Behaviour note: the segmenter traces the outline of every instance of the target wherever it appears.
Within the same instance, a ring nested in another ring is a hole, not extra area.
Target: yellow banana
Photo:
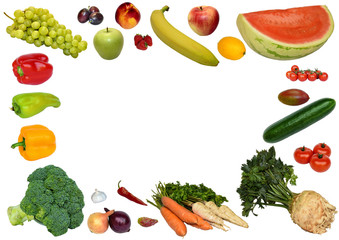
[[[219,62],[212,52],[202,45],[181,32],[171,25],[166,19],[163,12],[170,10],[168,6],[164,6],[161,10],[154,10],[151,15],[151,25],[156,35],[167,45],[179,53],[183,55],[192,60],[204,65],[213,66],[217,66]]]

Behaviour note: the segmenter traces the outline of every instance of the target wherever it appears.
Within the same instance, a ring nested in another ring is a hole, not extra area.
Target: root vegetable
[[[253,211],[256,206],[263,208],[267,206],[281,207],[288,210],[293,221],[304,230],[312,233],[319,234],[325,233],[334,220],[334,216],[337,212],[335,207],[319,194],[313,191],[304,191],[300,193],[295,193],[290,190],[288,184],[295,185],[297,177],[294,173],[293,166],[284,164],[280,158],[276,158],[273,145],[268,151],[264,150],[257,153],[251,160],[247,160],[246,164],[242,164],[242,178],[240,187],[237,190],[242,201],[243,210],[242,212],[243,216],[248,216],[251,211],[255,215]]]
[[[219,207],[213,202],[211,201],[207,202],[204,204],[215,214],[225,220],[229,222],[245,228],[248,228],[248,226],[247,222],[246,222],[234,213],[228,206],[224,205],[223,205]]]
[[[324,198],[319,194],[313,191],[304,191],[297,195],[293,200],[290,211],[293,222],[300,226],[304,230],[309,232],[321,234],[326,232],[328,227],[330,229],[331,224],[334,220],[334,216],[336,212],[336,208],[332,205]]]
[[[160,210],[161,214],[169,226],[174,230],[177,235],[183,237],[185,236],[187,232],[187,228],[184,222],[171,211],[167,208],[165,207],[161,207]]]
[[[196,224],[198,223],[198,219],[197,216],[187,209],[179,204],[177,202],[166,196],[163,196],[161,199],[162,204],[166,207],[182,220],[184,222],[190,224]]]
[[[209,230],[213,229],[213,228],[209,222],[204,220],[203,218],[198,215],[197,214],[198,222],[197,224],[189,224],[192,226],[202,230]]]
[[[98,213],[100,212],[93,213],[89,216],[87,224],[89,229],[92,233],[100,234],[106,232],[108,228],[109,224],[108,217],[114,213],[114,210],[111,210],[105,213]]]
[[[210,222],[210,223],[212,226],[222,230],[226,232],[230,229],[226,229],[223,225],[216,223]]]
[[[200,202],[195,202],[197,203],[192,204],[192,212],[198,215],[209,222],[215,223],[227,227],[224,223],[223,219],[219,217],[215,214],[206,206],[204,204]]]

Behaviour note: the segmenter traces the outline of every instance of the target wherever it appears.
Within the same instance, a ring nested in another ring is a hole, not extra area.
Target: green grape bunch
[[[87,49],[87,42],[83,40],[80,35],[72,35],[72,31],[66,28],[65,25],[59,23],[49,11],[48,9],[36,8],[31,6],[22,11],[23,10],[16,10],[13,18],[4,13],[8,17],[13,20],[13,24],[6,28],[6,32],[13,38],[17,38],[39,47],[43,45],[56,49],[61,49],[65,55],[77,58],[79,53]]]

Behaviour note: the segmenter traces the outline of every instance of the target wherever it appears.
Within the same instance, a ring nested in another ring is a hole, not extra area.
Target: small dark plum
[[[94,25],[98,25],[98,24],[102,23],[103,19],[104,19],[103,15],[99,12],[93,12],[95,13],[91,13],[89,17],[89,22]]]
[[[96,12],[100,12],[98,8],[96,6],[92,6],[89,8],[89,12],[92,13]]]
[[[89,19],[90,13],[88,9],[86,8],[84,8],[80,10],[77,17],[79,22],[82,23],[84,23],[88,21]]]

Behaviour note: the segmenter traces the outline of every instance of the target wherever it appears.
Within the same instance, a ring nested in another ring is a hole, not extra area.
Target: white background
[[[277,96],[281,91],[291,88],[300,88],[310,95],[309,103],[324,97],[338,98],[338,33],[336,28],[330,39],[319,51],[298,60],[282,61],[267,59],[253,52],[248,46],[246,55],[238,61],[225,60],[217,51],[217,43],[222,37],[233,36],[242,39],[236,25],[237,14],[261,10],[327,4],[336,22],[339,12],[337,1],[289,1],[224,1],[134,0],[133,2],[141,12],[141,22],[132,30],[124,30],[114,20],[115,9],[124,1],[29,1],[19,0],[2,2],[1,10],[13,16],[14,11],[32,6],[49,9],[56,19],[88,42],[88,49],[75,59],[63,55],[62,51],[43,46],[39,48],[17,39],[13,39],[4,31],[12,21],[2,14],[0,27],[1,51],[0,125],[1,187],[0,221],[3,236],[13,239],[55,239],[44,227],[30,221],[23,226],[10,226],[6,213],[8,206],[19,204],[27,187],[26,177],[37,168],[52,164],[62,167],[77,183],[85,195],[84,222],[79,228],[70,231],[57,239],[174,239],[178,238],[165,222],[156,207],[136,205],[116,193],[118,180],[122,180],[122,185],[142,199],[150,199],[155,186],[159,181],[197,184],[202,183],[228,198],[228,204],[237,214],[241,215],[241,202],[236,192],[241,180],[240,166],[258,151],[273,146],[263,141],[262,133],[268,125],[300,108],[284,105],[278,101]],[[319,192],[335,206],[339,207],[338,180],[338,112],[336,108],[329,116],[299,133],[274,145],[278,156],[287,164],[293,164],[298,177],[297,186],[290,189],[295,192],[312,189]],[[298,239],[319,239],[319,236],[305,232],[292,222],[287,211],[279,208],[269,207],[245,219],[250,227],[246,229],[230,224],[232,231],[224,232],[218,229],[205,232],[189,227],[185,239],[285,239],[291,237]],[[152,30],[149,19],[152,11],[163,7],[167,4],[171,9],[164,14],[173,25],[211,50],[220,61],[218,67],[207,67],[194,62],[178,54],[159,40]],[[32,124],[43,124],[54,132],[57,139],[57,151],[50,157],[33,162],[24,160],[17,150],[9,147],[17,140],[21,127]],[[33,52],[47,53],[54,68],[54,75],[42,85],[32,86],[19,84],[13,74],[11,65],[16,57]],[[22,119],[9,110],[13,96],[21,92],[49,92],[59,97],[62,103],[59,109],[49,108],[34,117]],[[89,232],[86,222],[89,215],[94,212],[103,212],[104,207],[127,212],[132,220],[131,232],[119,235],[109,230],[100,236]],[[332,147],[332,166],[326,173],[316,173],[307,165],[297,164],[293,158],[293,150],[304,145],[311,148],[319,142],[325,142]],[[95,50],[92,41],[94,34],[105,27],[118,28],[124,36],[125,44],[121,54],[117,59],[110,61],[101,59]],[[187,16],[191,8],[201,5],[211,5],[218,9],[220,16],[219,26],[212,35],[205,37],[198,36],[188,27]],[[294,63],[303,68],[318,68],[330,74],[328,82],[291,82],[284,75]],[[105,16],[102,25],[79,24],[77,14],[80,9],[95,4]],[[150,34],[155,44],[146,51],[137,50],[133,43],[133,36],[138,33],[143,35]],[[142,216],[157,218],[160,223],[150,228],[143,228],[137,224],[137,219]],[[90,197],[95,188],[107,193],[108,199],[100,204],[92,203]],[[320,239],[337,239],[339,235],[338,219],[329,231],[322,235]]]

